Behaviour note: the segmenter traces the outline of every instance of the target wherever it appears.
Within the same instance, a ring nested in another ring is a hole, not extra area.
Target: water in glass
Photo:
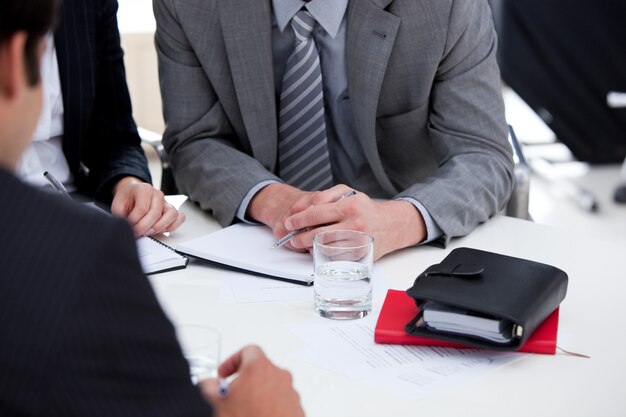
[[[316,268],[314,281],[315,305],[317,313],[323,317],[338,319],[351,319],[365,317],[371,310],[372,291],[371,278],[371,270],[368,266],[358,262],[342,261],[324,263]]]

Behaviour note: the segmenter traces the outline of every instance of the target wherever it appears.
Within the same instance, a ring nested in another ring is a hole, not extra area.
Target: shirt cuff
[[[425,222],[427,235],[426,239],[418,244],[421,245],[426,244],[438,239],[443,235],[443,231],[440,228],[436,223],[428,211],[420,202],[415,199],[411,197],[400,197],[395,200],[401,200],[409,202],[415,206],[422,216]]]
[[[258,192],[267,185],[281,182],[274,180],[264,180],[259,183],[252,188],[245,196],[241,202],[236,212],[236,217],[241,221],[250,224],[258,224],[258,222],[251,221],[246,218],[246,214],[248,206],[255,195]]]

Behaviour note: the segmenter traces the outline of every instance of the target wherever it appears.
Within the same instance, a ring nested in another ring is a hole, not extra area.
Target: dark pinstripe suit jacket
[[[130,228],[123,221],[112,219],[93,210],[85,209],[65,198],[29,187],[0,168],[0,218],[3,224],[0,236],[0,398],[0,416],[210,416],[211,411],[189,379],[188,368],[177,344],[173,328],[162,311],[148,281],[141,272]]]
[[[64,152],[81,193],[109,203],[112,181],[122,176],[133,175],[147,182],[151,182],[146,160],[132,115],[131,104],[127,86],[116,16],[117,0],[64,0],[59,25],[55,37],[65,112],[64,119],[65,132],[63,142]]]

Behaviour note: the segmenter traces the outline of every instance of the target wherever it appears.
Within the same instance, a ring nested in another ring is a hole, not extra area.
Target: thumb
[[[215,378],[210,378],[199,381],[197,385],[199,388],[203,397],[210,402],[213,403],[217,401],[221,398],[219,392],[219,381]]]

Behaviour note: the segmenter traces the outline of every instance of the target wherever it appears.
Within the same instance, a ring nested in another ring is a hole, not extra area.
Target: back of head
[[[56,18],[59,0],[0,0],[0,168],[14,170],[35,128],[41,104],[40,60],[45,47],[44,36],[53,29]]]
[[[2,48],[9,39],[18,32],[25,32],[27,36],[27,41],[25,45],[25,56],[28,79],[31,86],[39,82],[39,64],[37,54],[37,47],[42,37],[53,28],[56,19],[59,0],[0,0],[0,48]]]

